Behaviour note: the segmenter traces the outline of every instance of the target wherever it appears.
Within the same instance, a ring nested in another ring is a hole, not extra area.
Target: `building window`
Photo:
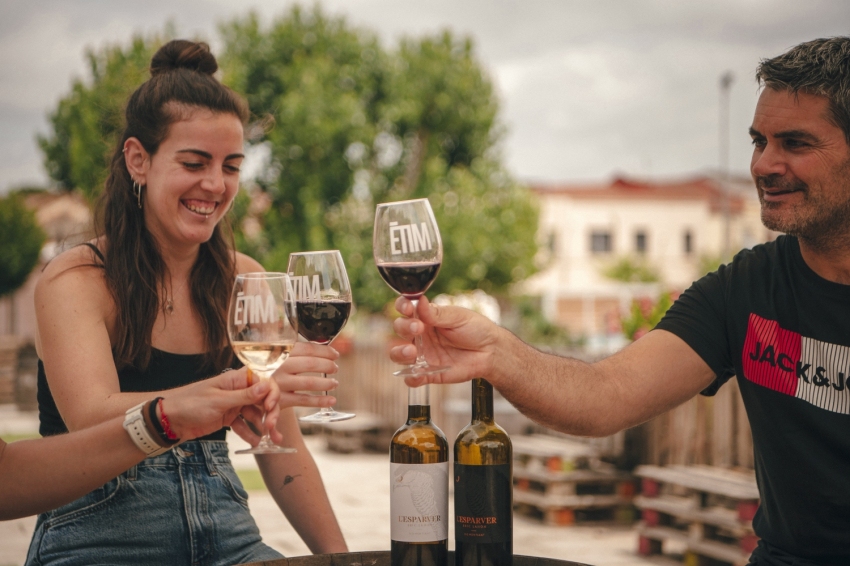
[[[610,253],[612,250],[612,237],[609,231],[596,230],[591,232],[591,252],[594,254]]]
[[[645,231],[641,230],[635,233],[635,251],[640,254],[645,254],[647,251],[647,235]]]
[[[684,233],[683,242],[683,250],[685,255],[691,255],[693,252],[693,238],[692,234],[690,230],[686,230]]]
[[[557,248],[557,235],[554,231],[549,233],[546,244],[548,250],[552,256],[556,256],[558,251]]]

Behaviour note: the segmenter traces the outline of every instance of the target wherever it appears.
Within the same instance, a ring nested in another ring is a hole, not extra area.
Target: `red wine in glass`
[[[299,334],[308,341],[320,344],[329,344],[340,332],[346,323],[351,311],[351,301],[328,300],[326,301],[296,301],[296,309]]]
[[[398,293],[411,300],[420,298],[431,285],[436,278],[441,266],[440,262],[421,263],[417,262],[401,262],[397,263],[384,263],[377,266],[380,274],[386,283]]]
[[[306,340],[314,343],[326,345],[331,343],[343,329],[349,317],[352,307],[352,296],[349,282],[341,254],[337,249],[323,251],[294,253],[289,256],[288,270],[292,281],[298,332]],[[346,413],[323,407],[318,412],[298,418],[304,422],[324,423],[346,420],[354,417],[354,413]]]
[[[436,278],[442,263],[442,245],[439,230],[428,199],[416,199],[404,201],[379,204],[376,209],[373,238],[373,256],[380,275],[391,288],[414,303],[414,318],[419,298],[425,293]],[[416,361],[406,368],[393,373],[398,376],[416,376],[443,372],[449,368],[429,365],[422,352],[422,341],[419,335],[415,341],[417,352]]]

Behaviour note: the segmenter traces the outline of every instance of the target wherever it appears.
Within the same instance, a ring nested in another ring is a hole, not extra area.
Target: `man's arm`
[[[526,344],[509,332],[474,312],[457,307],[431,305],[423,296],[417,309],[420,321],[410,318],[398,318],[394,324],[397,333],[405,339],[422,334],[424,351],[429,363],[450,366],[450,370],[442,374],[406,379],[409,385],[459,382],[478,377],[485,378],[522,412],[543,425],[572,434],[591,436],[603,436],[645,421],[687,400],[709,385],[715,377],[708,365],[683,341],[674,334],[661,330],[652,331],[617,354],[593,364],[543,353]],[[393,347],[390,355],[394,362],[408,364],[416,357],[413,345]],[[403,315],[413,315],[412,302],[400,297],[395,306]]]

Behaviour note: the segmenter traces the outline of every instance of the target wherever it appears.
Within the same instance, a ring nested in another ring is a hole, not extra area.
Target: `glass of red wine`
[[[298,332],[305,340],[319,344],[330,344],[342,330],[350,315],[352,304],[352,294],[345,266],[339,250],[323,251],[293,253],[289,255],[288,271],[295,298],[295,308]],[[318,412],[300,417],[300,421],[317,423],[342,421],[353,418],[355,414],[336,411],[332,408],[322,407]]]
[[[419,298],[424,294],[436,278],[442,262],[442,245],[439,229],[428,199],[411,200],[379,204],[376,209],[373,237],[373,254],[378,271],[386,283],[395,291],[413,302],[415,318]],[[417,350],[417,360],[406,368],[393,373],[398,376],[416,376],[445,372],[449,367],[429,366],[422,352],[422,336],[417,336],[415,343]]]

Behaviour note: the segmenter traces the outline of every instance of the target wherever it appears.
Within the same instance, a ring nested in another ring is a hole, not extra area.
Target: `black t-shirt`
[[[700,279],[678,299],[658,326],[682,338],[716,372],[717,380],[703,394],[712,395],[730,376],[737,376],[753,435],[756,476],[761,495],[761,505],[753,523],[755,533],[766,542],[793,555],[824,564],[850,564],[850,286],[833,283],[818,276],[804,263],[796,237],[782,236],[775,241],[739,253],[730,264]]]

